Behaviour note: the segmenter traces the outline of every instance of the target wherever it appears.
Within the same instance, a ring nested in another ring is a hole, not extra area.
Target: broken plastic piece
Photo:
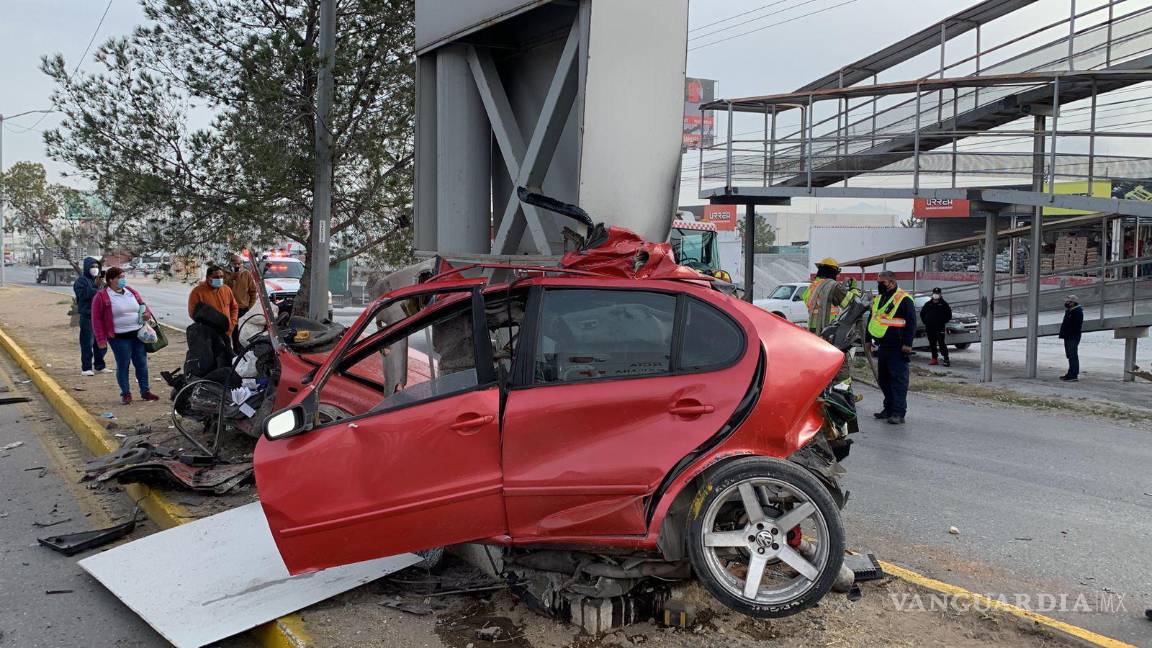
[[[38,539],[40,544],[66,556],[72,556],[87,550],[105,545],[128,535],[135,529],[137,522],[135,516],[127,522],[108,528],[63,535],[52,536]]]
[[[856,582],[860,582],[880,579],[884,577],[884,572],[873,554],[869,553],[867,554],[851,554],[845,555],[843,564],[854,572]]]

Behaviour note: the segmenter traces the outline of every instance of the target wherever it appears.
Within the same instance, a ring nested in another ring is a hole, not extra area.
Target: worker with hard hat
[[[840,267],[835,259],[828,257],[816,263],[817,273],[802,295],[808,311],[808,330],[819,335],[838,318],[842,310],[861,294],[850,281],[846,284],[839,281]],[[850,365],[846,353],[845,360],[833,382],[835,388],[846,393],[854,402],[856,399],[852,387]]]
[[[850,283],[846,285],[838,280],[841,271],[838,262],[829,256],[816,264],[817,272],[802,296],[808,310],[808,330],[818,335],[837,318],[843,308],[860,294]]]

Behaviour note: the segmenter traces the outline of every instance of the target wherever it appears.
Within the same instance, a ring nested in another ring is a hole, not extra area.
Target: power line
[[[694,28],[689,30],[689,34],[709,27],[731,21],[736,19],[762,10],[768,8],[791,1],[792,0],[777,0],[776,2],[772,2],[747,11]]]
[[[4,128],[9,132],[16,134],[23,134],[34,131],[36,132],[43,133],[42,130],[31,127],[25,127],[17,125],[14,126],[4,122]]]
[[[804,14],[782,21],[737,34],[728,37],[691,48],[687,51],[692,51],[718,44],[744,36],[766,30],[770,28],[793,22],[800,19],[829,11],[855,2],[858,0],[847,0],[837,4],[815,11]]]
[[[68,77],[68,82],[71,82],[79,70],[84,61],[88,55],[110,10],[113,0],[108,0],[105,8],[84,50],[72,72]],[[43,113],[37,121],[27,128],[27,130],[33,130],[46,118],[49,113]]]
[[[694,36],[689,37],[689,42],[702,39],[731,30],[749,26],[753,23],[769,18],[812,3],[818,0],[803,0],[797,4],[774,11],[745,21],[738,24],[732,25]]]

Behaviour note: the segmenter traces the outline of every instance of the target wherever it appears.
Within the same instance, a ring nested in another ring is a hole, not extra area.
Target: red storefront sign
[[[737,205],[707,205],[704,209],[703,221],[714,224],[718,231],[735,231],[737,216]]]
[[[945,218],[966,217],[970,216],[970,201],[965,199],[943,199],[915,198],[913,207],[912,216],[919,218]]]

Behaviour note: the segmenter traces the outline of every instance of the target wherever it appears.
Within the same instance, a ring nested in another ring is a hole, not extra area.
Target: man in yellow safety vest
[[[907,393],[909,381],[909,360],[916,329],[916,310],[912,297],[897,285],[894,273],[883,271],[878,276],[878,293],[872,302],[871,315],[867,329],[869,343],[865,349],[871,354],[874,345],[876,349],[878,381],[884,396],[883,410],[873,415],[894,425],[904,424],[907,408]]]
[[[816,275],[802,295],[808,314],[808,330],[818,335],[838,317],[842,309],[858,296],[859,292],[851,284],[847,285],[838,281],[841,270],[836,260],[829,257],[818,262]]]

